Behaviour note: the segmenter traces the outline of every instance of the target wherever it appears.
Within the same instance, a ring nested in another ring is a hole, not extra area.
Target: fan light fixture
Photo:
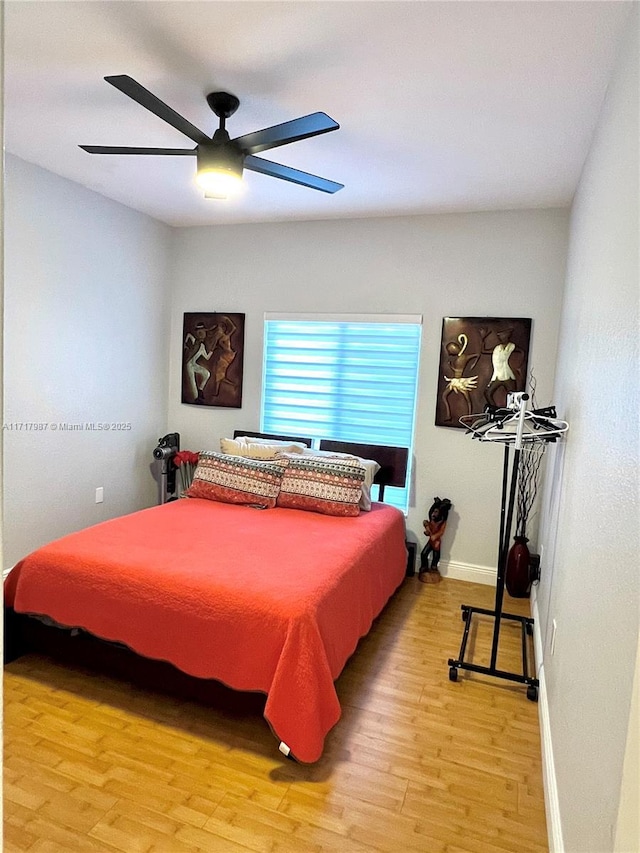
[[[196,180],[199,186],[204,190],[206,198],[225,199],[231,195],[235,195],[240,189],[242,184],[242,180],[241,176],[219,169],[209,169],[197,172]]]
[[[196,180],[198,184],[205,192],[205,197],[223,199],[238,192],[242,184],[243,165],[244,157],[241,151],[236,149],[230,140],[227,132],[223,129],[219,129],[215,132],[212,142],[206,145],[200,145],[197,150],[197,171]]]

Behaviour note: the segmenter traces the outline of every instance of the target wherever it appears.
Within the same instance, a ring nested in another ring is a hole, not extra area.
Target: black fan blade
[[[96,146],[80,145],[79,147],[89,153],[94,154],[107,154],[162,155],[196,155],[196,149],[179,149],[157,148],[128,147],[108,146]]]
[[[307,187],[329,193],[334,193],[343,188],[344,185],[289,167],[250,155],[244,159],[244,167],[252,171],[289,181]]]
[[[243,152],[247,154],[255,154],[262,151],[339,129],[339,124],[322,112],[317,112],[312,114],[248,134],[237,138],[233,141],[238,144]]]
[[[115,87],[198,144],[206,143],[211,141],[209,137],[163,102],[128,75],[116,75],[103,78]]]

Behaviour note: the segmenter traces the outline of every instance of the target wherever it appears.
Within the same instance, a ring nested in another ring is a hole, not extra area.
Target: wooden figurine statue
[[[438,569],[438,563],[440,558],[441,544],[442,537],[445,531],[449,511],[453,505],[448,498],[442,499],[436,496],[429,510],[428,518],[423,521],[424,532],[427,537],[427,542],[421,553],[421,562],[419,572],[419,580],[424,583],[437,583],[442,579]],[[431,554],[431,566],[429,566],[429,558]]]

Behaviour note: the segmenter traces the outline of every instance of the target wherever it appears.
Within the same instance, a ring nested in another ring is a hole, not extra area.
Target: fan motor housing
[[[210,171],[224,172],[241,177],[243,171],[244,153],[230,141],[217,141],[214,134],[214,138],[210,144],[200,144],[197,149],[197,169],[198,173]]]

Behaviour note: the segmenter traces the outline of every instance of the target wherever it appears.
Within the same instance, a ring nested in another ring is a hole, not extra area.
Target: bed
[[[193,497],[134,512],[61,538],[31,553],[14,567],[5,582],[5,609],[12,631],[16,621],[23,636],[29,623],[45,621],[127,647],[146,659],[166,661],[191,677],[215,680],[239,691],[258,691],[267,695],[263,713],[285,754],[307,764],[319,760],[327,734],[340,718],[340,707],[334,683],[359,642],[403,580],[407,565],[403,513],[376,500],[369,511],[346,517],[276,505],[263,510],[251,505]],[[398,484],[406,475],[406,450],[339,444],[324,448],[325,454],[350,453],[366,448],[370,458],[381,457],[378,485]]]

